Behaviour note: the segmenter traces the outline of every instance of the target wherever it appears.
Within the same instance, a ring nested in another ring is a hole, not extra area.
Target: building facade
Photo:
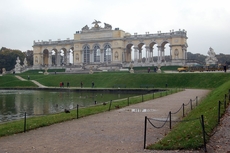
[[[104,23],[104,27],[100,27],[101,22],[96,20],[92,23],[93,27],[89,28],[88,25],[84,26],[81,31],[77,31],[74,35],[74,39],[70,39],[53,41],[52,40],[46,41],[40,41],[34,42],[33,49],[34,63],[34,67],[39,67],[46,66],[50,67],[55,66],[57,67],[62,66],[66,66],[73,65],[71,66],[88,65],[97,65],[104,64],[111,65],[122,64],[125,68],[125,66],[129,66],[132,61],[134,66],[146,65],[151,65],[168,64],[172,65],[177,64],[183,64],[187,58],[187,32],[184,30],[180,30],[176,31],[172,30],[167,33],[161,33],[159,30],[157,34],[150,34],[147,32],[144,34],[140,35],[136,33],[132,35],[118,28],[112,29],[112,26],[110,24]],[[165,45],[169,43],[170,51],[170,61],[165,61]],[[154,46],[157,50],[157,59],[155,62],[153,59]]]

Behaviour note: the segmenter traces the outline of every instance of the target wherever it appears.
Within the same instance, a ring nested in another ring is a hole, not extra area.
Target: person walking
[[[80,86],[81,84],[81,89],[83,86],[83,82],[81,80]]]
[[[69,82],[67,82],[67,87],[69,87]]]
[[[94,88],[94,82],[92,80],[92,88]]]

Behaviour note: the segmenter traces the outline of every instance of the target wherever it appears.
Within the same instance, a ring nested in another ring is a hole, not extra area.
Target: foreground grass
[[[160,93],[150,94],[143,95],[123,99],[117,100],[111,103],[111,108],[110,106],[110,102],[107,103],[107,105],[97,105],[89,107],[83,108],[79,108],[78,112],[78,116],[79,118],[95,114],[104,112],[115,109],[115,106],[119,106],[121,108],[130,105],[138,103],[155,98],[156,98],[180,91],[176,89],[172,89],[172,90]],[[61,113],[42,116],[39,116],[27,118],[26,123],[26,129],[29,130],[35,129],[41,127],[48,126],[57,123],[74,119],[78,118],[77,117],[77,110],[71,110],[70,113]],[[0,137],[14,134],[24,132],[24,119],[19,120],[0,124]]]
[[[171,132],[168,135],[158,142],[152,145],[148,146],[148,149],[162,149],[166,150],[181,149],[197,149],[203,146],[203,138],[201,124],[199,119],[194,121],[186,122],[182,122],[175,126]],[[218,124],[218,102],[220,101],[222,102],[221,107],[221,114],[223,115],[225,111],[223,101],[224,103],[225,95],[226,93],[228,96],[228,92],[230,88],[230,81],[228,81],[212,91],[202,102],[201,104],[188,114],[189,115],[183,119],[186,120],[192,120],[196,118],[200,118],[202,114],[204,116],[205,128],[206,132],[210,135],[206,135],[206,140],[209,140],[211,134],[213,130]]]

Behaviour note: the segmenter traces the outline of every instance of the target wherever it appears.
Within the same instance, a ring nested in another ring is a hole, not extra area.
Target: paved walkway
[[[24,81],[31,81],[37,85],[38,87],[43,88],[48,87],[46,86],[45,86],[34,80],[26,80],[23,78],[17,75],[14,76],[17,77],[19,80]]]
[[[194,99],[197,95],[199,99],[208,94],[209,90],[186,89],[186,90],[178,93],[156,99],[133,105],[128,106],[124,108],[77,119],[41,128],[24,133],[17,134],[10,136],[0,138],[0,153],[29,153],[33,152],[36,153],[45,152],[50,153],[54,152],[61,153],[65,152],[92,153],[125,153],[123,152],[131,153],[154,152],[159,152],[157,151],[149,151],[143,149],[144,121],[145,116],[156,118],[166,118],[169,112],[170,111],[174,112],[178,110],[183,103],[188,103],[190,99]],[[149,125],[147,129],[147,144],[151,144],[162,138],[169,130],[168,128],[157,130]],[[169,151],[172,152],[181,152],[179,151]]]

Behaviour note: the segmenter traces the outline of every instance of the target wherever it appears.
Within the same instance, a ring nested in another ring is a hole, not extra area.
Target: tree
[[[12,71],[10,70],[14,69],[16,62],[17,57],[19,57],[20,61],[21,61],[20,64],[23,65],[24,57],[25,59],[25,54],[19,50],[14,50],[3,47],[2,47],[0,51],[0,69],[5,68],[7,72],[8,71]]]

